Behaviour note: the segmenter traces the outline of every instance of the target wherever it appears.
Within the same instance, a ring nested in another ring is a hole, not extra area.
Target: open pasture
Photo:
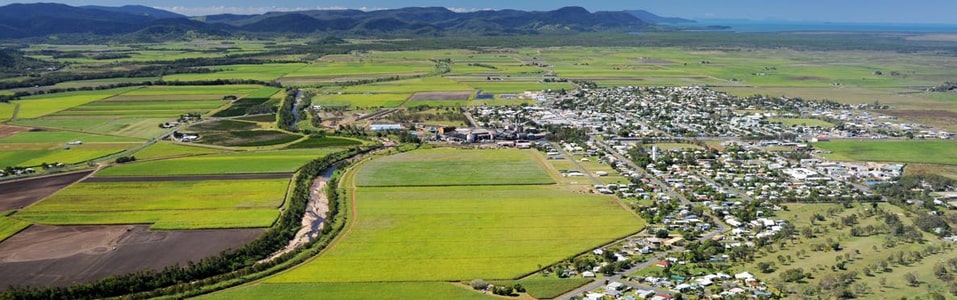
[[[952,165],[957,165],[957,143],[951,141],[915,140],[901,141],[839,140],[815,143],[813,147],[833,152],[824,156],[830,159],[836,160],[859,161],[916,163]]]
[[[475,278],[496,279],[511,279],[642,229],[643,221],[620,207],[612,197],[562,192],[547,186],[447,186],[443,187],[361,187],[357,192],[354,208],[357,216],[353,227],[341,241],[315,260],[266,280],[270,283],[470,280]]]
[[[410,93],[359,93],[353,94],[326,94],[313,97],[313,104],[322,106],[345,107],[398,107],[410,97]]]
[[[340,150],[337,146],[318,149],[307,149],[240,152],[194,156],[181,158],[131,163],[116,166],[105,169],[98,173],[97,176],[154,176],[161,174],[166,176],[187,175],[220,174],[269,173],[292,173],[309,161]]]
[[[109,182],[79,183],[15,214],[15,218],[43,224],[60,225],[103,224],[132,224],[155,223],[155,228],[170,229],[268,227],[278,215],[277,207],[282,203],[288,184],[288,179],[275,179],[271,180],[183,181],[129,182]]]
[[[317,299],[353,299],[357,300],[374,299],[416,300],[423,299],[497,299],[494,297],[470,290],[471,288],[444,282],[397,282],[395,283],[294,283],[286,284],[258,283],[225,290],[211,294],[200,296],[199,299],[258,299],[273,298],[296,299],[302,298]]]
[[[536,151],[504,150],[472,151],[453,149],[434,149],[403,153],[375,160],[362,168],[358,175],[357,182],[358,186],[435,186],[458,185],[504,185],[527,184],[554,184],[553,180],[536,161],[533,155],[540,155]]]
[[[286,64],[266,64],[244,65],[211,66],[205,67],[216,71],[212,73],[194,74],[177,74],[164,76],[163,79],[167,81],[192,81],[226,79],[239,79],[268,81],[275,80],[303,68],[307,64],[297,63],[290,63]]]

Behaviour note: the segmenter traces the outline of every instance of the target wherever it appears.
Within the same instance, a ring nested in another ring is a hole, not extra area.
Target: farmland
[[[951,165],[957,165],[957,144],[952,141],[872,141],[837,140],[836,141],[815,143],[815,147],[833,152],[826,155],[829,159],[842,160],[917,163]]]
[[[434,282],[406,283],[313,283],[275,284],[263,283],[240,287],[200,297],[200,299],[248,299],[281,298],[339,299],[411,299],[493,299],[495,298],[470,291],[467,287],[454,285],[449,283]]]
[[[3,216],[4,217],[0,217],[0,242],[19,232],[32,224],[18,220]]]
[[[430,170],[435,161],[469,159],[474,165],[508,162],[512,165],[537,165],[534,152],[510,150],[471,150],[438,149],[416,151],[378,158],[363,166],[356,175],[358,186],[354,201],[356,217],[349,232],[339,243],[311,262],[266,280],[262,285],[280,284],[277,288],[308,283],[393,282],[410,281],[466,281],[474,278],[512,279],[589,249],[594,246],[637,231],[643,227],[643,222],[624,210],[611,197],[563,192],[543,182],[533,185],[512,185],[489,178],[505,175],[511,181],[519,181],[520,177],[549,178],[538,165],[534,173],[479,173],[439,180],[426,172],[418,173],[428,177],[388,183],[402,187],[367,186],[362,183],[377,183],[376,174],[400,172],[404,169]],[[548,293],[549,288],[542,287],[540,291]],[[329,292],[330,296],[347,294]]]
[[[434,150],[405,153],[384,158],[371,163],[362,169],[357,182],[358,186],[428,186],[461,185],[545,184],[555,183],[531,157],[536,153],[529,151],[496,150],[492,151],[464,151],[452,149],[438,149]],[[502,170],[511,170],[503,175]]]
[[[22,119],[35,118],[56,113],[65,110],[114,96],[129,91],[135,90],[136,88],[121,89],[102,91],[79,92],[45,95],[30,97],[9,103],[0,103],[0,120],[7,120],[13,118],[13,113],[16,109],[16,105],[20,107],[16,115],[16,119]]]
[[[244,152],[204,155],[162,160],[132,163],[112,167],[99,172],[97,176],[165,176],[188,175],[217,174],[268,173],[291,173],[307,162],[318,157],[341,150],[338,148],[331,148]]]
[[[16,213],[15,218],[41,224],[58,225],[103,224],[136,224],[153,223],[153,229],[237,228],[254,227],[269,227],[278,214],[276,209],[283,200],[289,180],[232,180],[228,181],[190,181],[112,182],[81,183],[64,190],[41,202]]]
[[[161,141],[136,152],[135,155],[138,160],[148,160],[162,158],[169,158],[173,157],[212,154],[220,152],[220,150],[188,145],[178,144],[166,141]]]
[[[142,140],[130,138],[67,132],[39,131],[23,132],[4,138],[0,138],[0,166],[21,166],[25,167],[38,166],[44,163],[53,163],[58,162],[66,164],[78,163],[112,154],[142,144]],[[67,143],[82,141],[82,144],[71,145]]]

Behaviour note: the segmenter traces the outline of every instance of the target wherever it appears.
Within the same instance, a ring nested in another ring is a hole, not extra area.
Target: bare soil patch
[[[420,100],[468,100],[473,93],[474,92],[418,92],[413,95],[409,100],[413,101]]]
[[[134,176],[112,177],[90,177],[83,182],[146,182],[169,181],[197,181],[220,180],[237,180],[260,179],[288,179],[292,177],[292,173],[252,173],[250,174],[228,174],[206,175],[193,175],[171,176]]]
[[[0,138],[2,138],[14,135],[21,132],[29,131],[29,128],[24,127],[1,124],[0,125]]]
[[[72,173],[4,182],[0,182],[0,211],[19,209],[30,205],[41,200],[67,186],[89,175],[92,171],[73,172]]]
[[[64,286],[101,279],[110,275],[116,275],[151,269],[157,270],[171,265],[182,264],[215,255],[226,249],[239,247],[251,241],[263,233],[264,229],[196,230],[184,231],[149,231],[147,225],[103,226],[58,226],[35,225],[0,243],[0,275],[0,289],[7,289],[10,285],[43,286]]]

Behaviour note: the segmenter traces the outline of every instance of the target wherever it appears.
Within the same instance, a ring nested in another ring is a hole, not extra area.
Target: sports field
[[[80,183],[61,191],[46,199],[15,214],[14,218],[42,224],[59,225],[102,224],[135,224],[154,223],[153,229],[241,228],[252,227],[268,227],[278,215],[277,207],[282,203],[288,184],[287,178],[266,180],[227,180],[128,182],[106,182]]]

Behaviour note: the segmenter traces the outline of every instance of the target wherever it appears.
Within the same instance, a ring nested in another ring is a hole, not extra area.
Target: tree
[[[914,273],[910,272],[909,272],[905,274],[905,280],[909,285],[914,286],[919,286],[920,281],[919,283],[917,276]]]
[[[782,272],[779,275],[781,279],[786,282],[794,282],[799,281],[805,278],[805,274],[802,268],[792,268],[794,269],[789,269]]]
[[[482,279],[472,279],[474,280],[470,281],[470,286],[474,289],[478,290],[482,290],[487,288],[489,284],[484,280]]]
[[[669,232],[669,231],[665,229],[661,229],[657,231],[655,235],[658,238],[668,238],[670,233]]]
[[[759,262],[757,265],[761,272],[765,273],[769,273],[773,272],[773,264],[768,262]]]

